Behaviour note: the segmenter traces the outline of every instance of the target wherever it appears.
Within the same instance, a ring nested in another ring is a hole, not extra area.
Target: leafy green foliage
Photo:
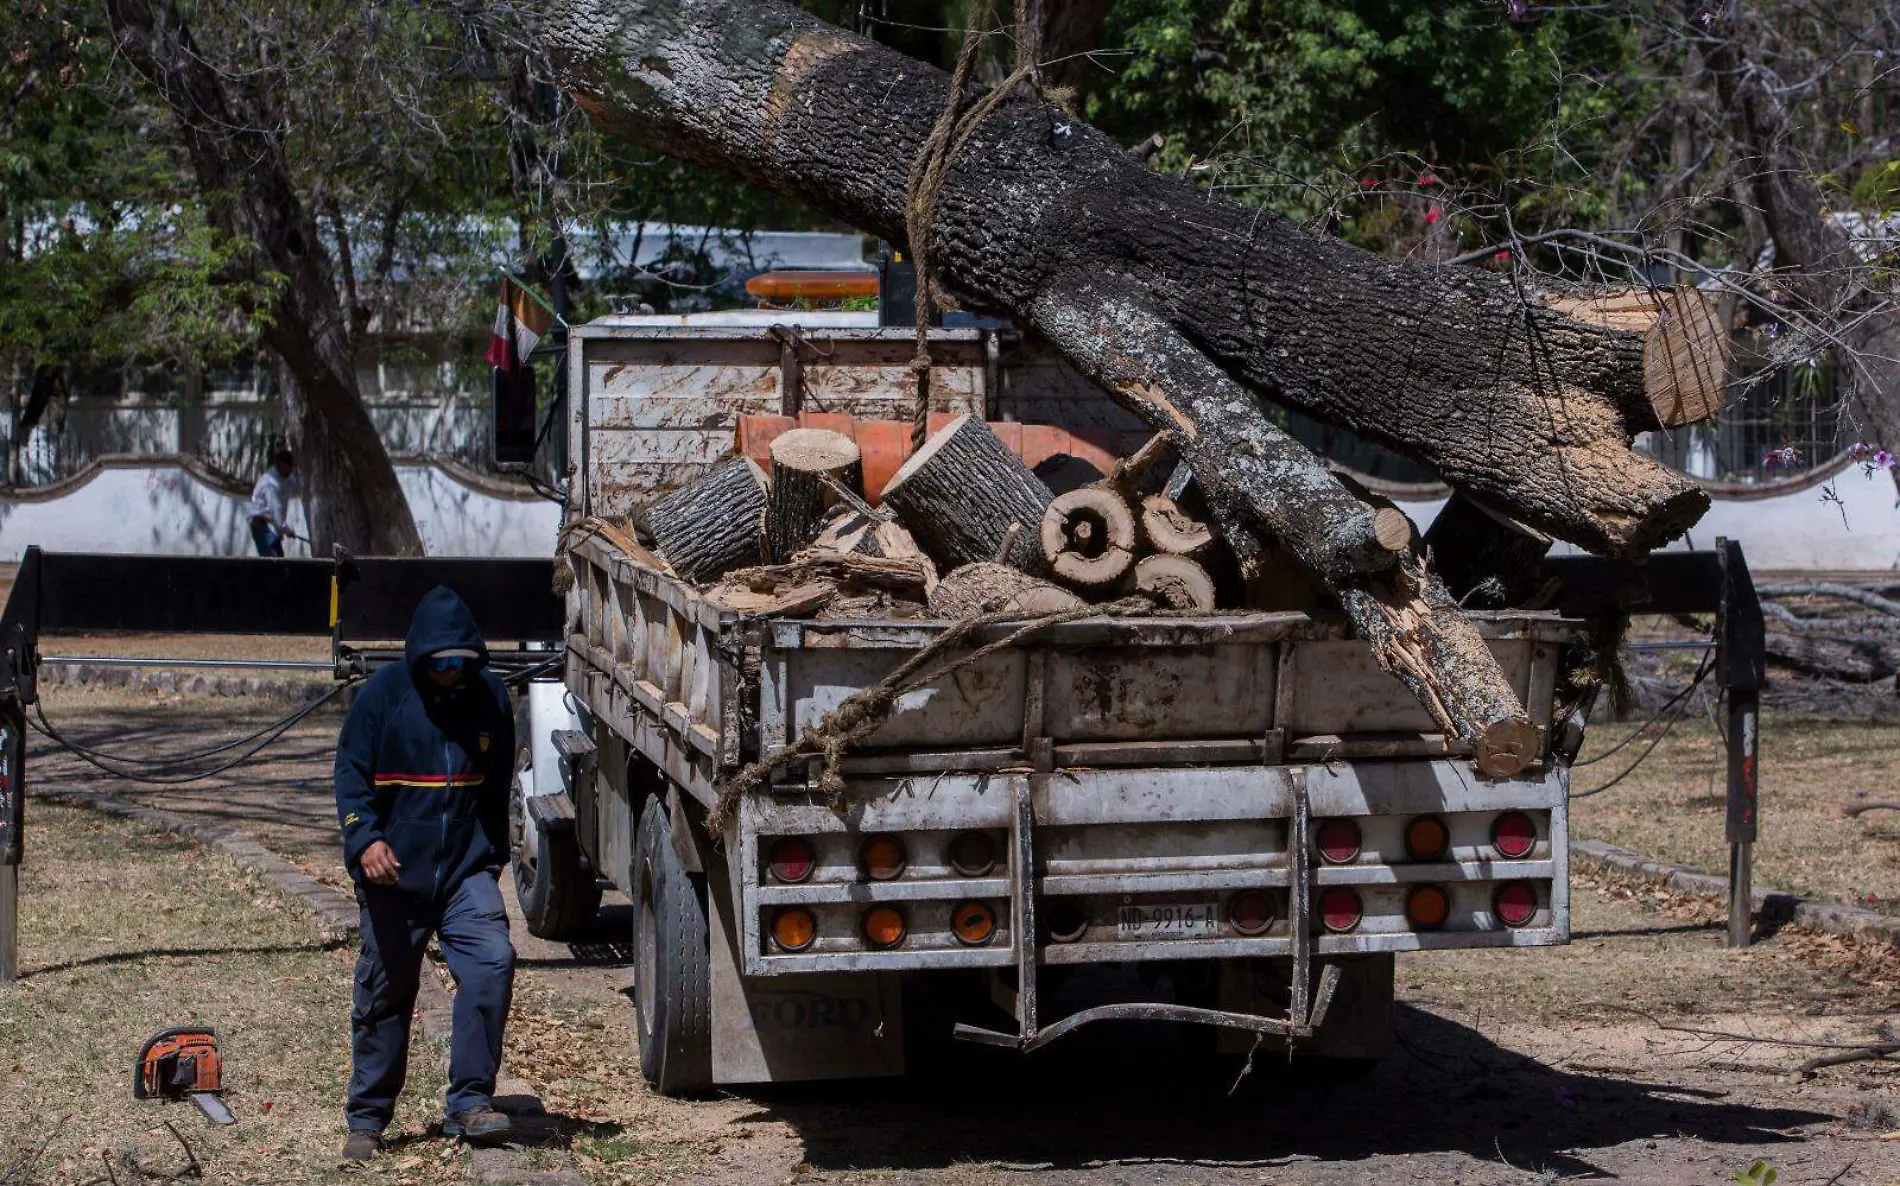
[[[1765,1161],[1757,1160],[1747,1169],[1734,1171],[1733,1179],[1742,1186],[1773,1186],[1778,1177],[1778,1170],[1768,1165]]]

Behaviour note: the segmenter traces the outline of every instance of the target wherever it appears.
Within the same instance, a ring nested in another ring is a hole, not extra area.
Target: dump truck
[[[1028,1052],[1103,1020],[1180,1025],[1236,1053],[1278,1048],[1346,1070],[1370,1066],[1393,1046],[1395,956],[1400,952],[1556,945],[1569,939],[1566,796],[1582,715],[1559,710],[1559,681],[1580,624],[1547,611],[1473,615],[1543,737],[1542,758],[1517,778],[1489,781],[1340,622],[1317,613],[1236,611],[1062,620],[900,695],[876,731],[842,756],[843,798],[820,791],[818,761],[784,764],[743,794],[716,834],[707,817],[735,776],[792,744],[853,694],[877,685],[953,627],[948,621],[759,617],[722,608],[673,575],[624,528],[646,504],[731,454],[740,415],[818,412],[908,420],[916,393],[914,330],[879,328],[874,317],[748,313],[706,318],[609,317],[571,330],[566,363],[570,504],[559,564],[567,581],[564,669],[521,698],[526,749],[514,806],[517,892],[531,930],[555,938],[587,933],[609,886],[633,901],[634,1021],[643,1073],[660,1091],[679,1095],[731,1084],[896,1075],[953,1039]],[[934,410],[1056,426],[1124,450],[1147,435],[1114,401],[1002,326],[931,329]],[[961,640],[964,657],[1012,632],[1001,624]]]

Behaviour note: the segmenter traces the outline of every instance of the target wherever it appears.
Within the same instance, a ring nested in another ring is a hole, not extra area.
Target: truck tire
[[[587,867],[573,833],[542,828],[528,828],[514,862],[517,895],[528,932],[540,938],[552,940],[573,939],[586,933],[597,920],[602,891],[594,872]],[[533,852],[524,851],[532,844]]]
[[[710,947],[704,885],[683,868],[673,846],[671,818],[663,796],[648,797],[637,828],[633,876],[636,1033],[643,1076],[661,1095],[682,1097],[711,1089]]]

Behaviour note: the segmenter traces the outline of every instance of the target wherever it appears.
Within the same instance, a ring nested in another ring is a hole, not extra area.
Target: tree
[[[1550,292],[1529,291],[1509,277],[1387,260],[1204,194],[1147,168],[1096,131],[1035,95],[958,93],[942,74],[778,4],[722,0],[570,0],[550,5],[547,32],[555,64],[574,99],[611,133],[799,195],[830,215],[897,241],[914,225],[911,246],[964,301],[1012,315],[1176,444],[1223,519],[1269,531],[1330,585],[1377,655],[1453,733],[1507,754],[1521,743],[1525,721],[1488,652],[1414,554],[1379,537],[1370,509],[1273,424],[1260,397],[1332,420],[1433,466],[1455,485],[1567,540],[1614,554],[1639,554],[1681,533],[1708,505],[1703,492],[1627,448],[1630,433],[1659,423],[1644,391],[1642,336],[1568,317]]]
[[[210,225],[245,248],[256,271],[273,275],[276,286],[261,335],[283,364],[293,436],[307,474],[314,546],[321,552],[336,544],[361,552],[409,556],[423,551],[419,535],[389,457],[362,400],[356,374],[357,324],[339,297],[338,265],[319,226],[320,206],[294,176],[287,141],[294,116],[302,113],[288,93],[294,38],[311,32],[258,20],[231,30],[235,43],[254,53],[255,69],[228,68],[195,37],[182,7],[166,0],[106,0],[117,50],[152,85],[171,112],[177,141],[197,181]],[[350,45],[325,45],[325,57],[342,63]],[[339,252],[347,270],[350,260],[347,242]]]

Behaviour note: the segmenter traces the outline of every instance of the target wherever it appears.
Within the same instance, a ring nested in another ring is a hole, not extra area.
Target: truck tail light
[[[1319,911],[1322,923],[1327,931],[1346,933],[1356,928],[1362,919],[1362,905],[1357,892],[1344,886],[1326,889],[1320,896]]]
[[[882,881],[895,879],[903,873],[907,863],[905,847],[899,838],[890,834],[879,834],[869,837],[863,844],[860,855],[861,866],[869,880]]]
[[[1525,926],[1532,922],[1536,915],[1538,907],[1537,895],[1533,886],[1526,882],[1512,882],[1500,888],[1494,897],[1494,914],[1507,927],[1516,928]]]
[[[1529,855],[1535,847],[1537,837],[1535,823],[1524,812],[1508,812],[1498,817],[1494,822],[1492,830],[1493,846],[1500,856],[1510,859],[1520,859]]]
[[[816,939],[815,916],[808,910],[801,907],[782,908],[774,914],[771,927],[774,942],[782,951],[797,952],[809,948]]]
[[[1408,856],[1415,861],[1424,862],[1437,860],[1444,855],[1449,845],[1449,832],[1443,820],[1436,816],[1421,816],[1414,819],[1407,825],[1404,835],[1404,845]]]
[[[768,868],[774,879],[783,883],[793,884],[803,882],[810,878],[815,868],[815,857],[813,848],[809,841],[801,837],[786,837],[775,842],[770,849],[768,860]]]
[[[1081,903],[1069,898],[1055,898],[1047,902],[1043,911],[1043,915],[1050,940],[1054,942],[1072,942],[1081,938],[1087,930],[1089,921],[1088,913]]]
[[[1442,927],[1449,917],[1451,906],[1448,895],[1442,888],[1434,885],[1421,885],[1411,890],[1406,899],[1406,915],[1414,928],[1428,930]]]
[[[988,873],[995,865],[995,848],[991,837],[983,832],[971,831],[959,834],[952,840],[947,855],[948,862],[957,874],[967,877],[979,877]]]
[[[1229,903],[1229,918],[1235,930],[1244,935],[1255,936],[1265,933],[1271,926],[1275,916],[1273,900],[1269,894],[1259,890],[1243,890],[1233,896]]]
[[[906,925],[903,915],[897,908],[889,906],[879,906],[868,911],[863,918],[862,928],[864,937],[869,945],[878,949],[887,949],[896,947],[905,939]]]
[[[1355,860],[1360,853],[1362,840],[1359,826],[1353,819],[1336,818],[1323,821],[1318,828],[1316,844],[1321,858],[1330,864],[1344,864]]]
[[[990,906],[978,901],[966,901],[957,904],[953,909],[951,919],[953,932],[957,940],[967,946],[980,946],[986,943],[994,936],[996,929],[996,916]]]

